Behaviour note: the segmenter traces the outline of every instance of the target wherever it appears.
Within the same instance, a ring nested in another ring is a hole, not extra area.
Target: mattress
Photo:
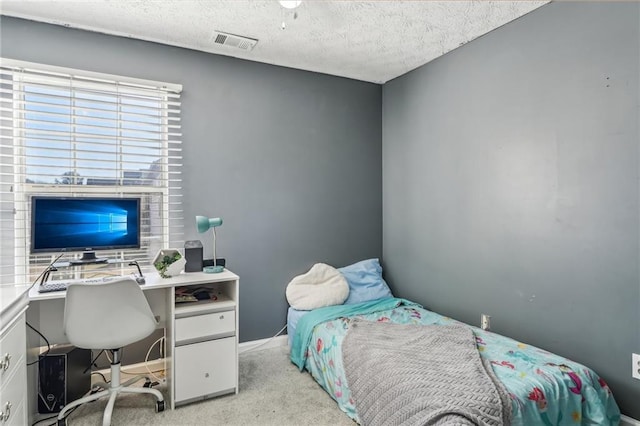
[[[310,311],[305,311],[297,310],[289,306],[287,316],[287,330],[289,347],[291,348],[293,344],[293,338],[295,334],[297,324],[300,318],[304,315]]]
[[[463,324],[472,328],[481,357],[489,361],[498,379],[505,385],[511,398],[514,425],[570,425],[581,424],[618,425],[621,414],[610,390],[603,379],[592,370],[585,366],[544,350],[500,335]],[[427,310],[416,304],[400,299],[387,299],[390,303],[378,303],[375,308],[362,309],[361,304],[321,308],[328,315],[314,316],[316,311],[303,311],[289,312],[289,317],[292,321],[290,330],[295,330],[290,336],[292,361],[309,372],[320,385],[337,402],[340,409],[355,421],[359,420],[346,378],[342,361],[341,344],[349,328],[350,318],[355,316],[370,321],[381,321],[405,324],[439,324],[443,325],[462,324],[452,319]]]

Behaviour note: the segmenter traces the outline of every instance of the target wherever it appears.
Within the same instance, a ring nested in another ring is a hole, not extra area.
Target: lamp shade
[[[196,216],[196,225],[198,233],[205,233],[208,229],[216,227],[221,226],[223,222],[221,218],[210,218],[203,216]]]
[[[298,7],[303,2],[300,0],[279,0],[280,5],[285,8],[288,9],[294,9]]]

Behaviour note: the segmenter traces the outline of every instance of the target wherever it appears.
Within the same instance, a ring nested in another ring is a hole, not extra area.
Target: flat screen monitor
[[[95,250],[140,248],[140,198],[76,197],[70,198],[64,197],[33,196],[31,200],[31,253],[69,251],[67,252],[83,252],[83,256],[71,263],[92,263],[108,261],[96,257]]]

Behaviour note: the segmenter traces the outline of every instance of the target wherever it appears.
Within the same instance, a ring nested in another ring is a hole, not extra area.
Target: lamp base
[[[203,272],[206,273],[220,273],[224,271],[224,267],[220,265],[216,265],[218,266],[207,266],[203,268]]]

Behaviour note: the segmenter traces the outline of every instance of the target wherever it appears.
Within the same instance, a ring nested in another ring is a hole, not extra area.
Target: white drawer
[[[24,364],[24,359],[26,351],[26,335],[24,319],[19,318],[13,325],[0,339],[0,365],[5,365],[8,359],[8,366],[6,368],[0,368],[0,387],[9,378],[20,364]]]
[[[224,336],[235,335],[235,310],[225,311],[175,319],[175,339],[177,344],[180,343],[199,341],[208,338],[219,336]]]
[[[174,378],[176,403],[235,391],[237,374],[236,369],[236,337],[219,339],[177,347],[174,354],[175,362],[175,371]]]
[[[0,426],[17,425],[22,425],[27,424],[25,399],[26,395],[26,365],[23,359],[19,364],[15,366],[14,373],[6,383],[2,383],[0,390],[0,412],[6,414],[7,403],[10,403],[10,413],[9,418],[5,421],[0,421]]]
[[[5,426],[23,426],[28,424],[28,421],[26,407],[26,401],[22,401],[22,402],[16,405],[12,404],[10,411],[10,416],[5,423],[0,423],[0,425]],[[0,411],[4,411],[4,409],[0,409]]]

